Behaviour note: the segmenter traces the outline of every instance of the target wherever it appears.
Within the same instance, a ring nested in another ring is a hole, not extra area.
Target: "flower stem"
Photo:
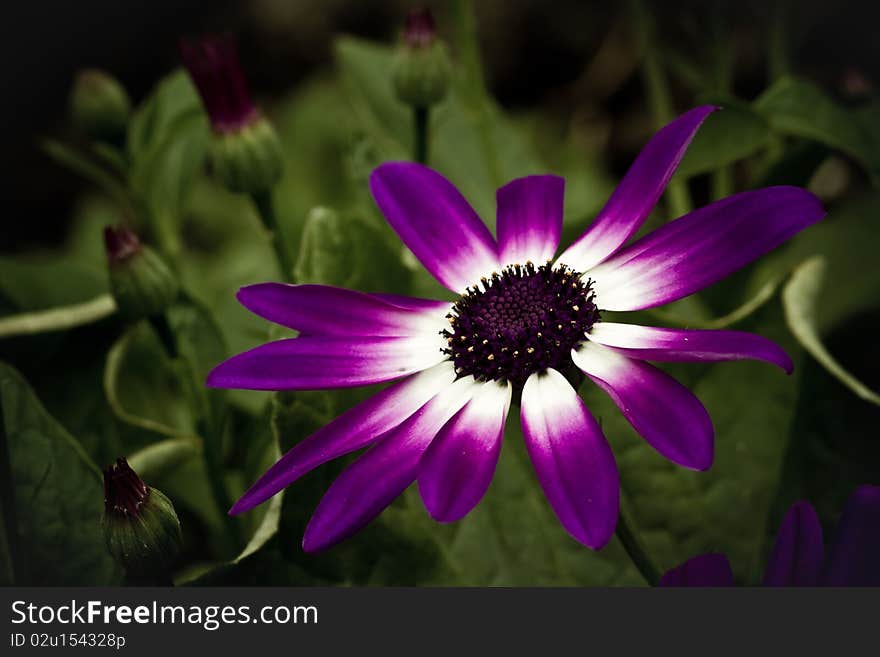
[[[619,540],[633,563],[650,586],[656,586],[660,578],[660,571],[648,554],[641,540],[635,531],[631,520],[625,506],[621,503],[617,524],[615,532]]]
[[[414,126],[415,130],[414,137],[414,160],[421,164],[427,164],[428,156],[428,137],[429,107],[417,106],[413,108]]]
[[[251,196],[258,214],[265,228],[270,232],[272,244],[284,280],[290,282],[293,275],[293,264],[288,251],[275,210],[271,191],[267,190]]]
[[[153,316],[149,318],[149,322],[163,346],[169,358],[173,360],[177,358],[179,353],[176,337],[173,332],[168,321],[167,316],[163,314]]]
[[[179,363],[177,370],[183,379],[184,384],[196,406],[196,430],[202,438],[204,464],[210,490],[215,503],[225,521],[223,525],[235,551],[239,550],[245,543],[238,523],[226,514],[231,505],[231,499],[227,491],[223,476],[222,463],[222,442],[225,418],[216,416],[209,399],[204,396],[204,389],[198,376],[193,362],[181,351],[179,342],[165,315],[151,319],[151,323],[158,334],[171,358]]]
[[[662,65],[660,52],[656,45],[653,25],[643,0],[632,0],[632,9],[638,46],[642,60],[642,73],[646,93],[653,117],[656,129],[660,129],[674,118],[674,112],[668,82]],[[679,217],[691,211],[693,207],[686,181],[673,178],[666,187],[666,198],[671,218]]]
[[[497,149],[493,132],[496,120],[491,99],[486,89],[478,40],[473,2],[469,0],[455,0],[452,4],[452,13],[455,24],[456,40],[461,62],[462,98],[470,107],[480,139],[490,178],[496,188],[503,184],[501,159]]]

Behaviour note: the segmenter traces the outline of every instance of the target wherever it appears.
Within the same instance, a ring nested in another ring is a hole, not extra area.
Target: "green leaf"
[[[104,388],[107,400],[118,419],[130,425],[172,438],[196,438],[194,411],[186,402],[188,388],[181,383],[181,370],[170,361],[149,324],[142,322],[133,326],[120,337],[108,353],[104,377]]]
[[[756,153],[766,146],[771,136],[770,127],[766,119],[747,104],[733,99],[713,100],[713,104],[723,107],[721,111],[716,111],[707,118],[684,155],[676,174],[683,179],[699,174],[709,172],[734,163]]]
[[[145,482],[159,477],[190,459],[199,457],[201,453],[201,443],[193,438],[170,438],[153,443],[130,454],[127,459],[129,464]]]
[[[355,218],[343,217],[329,209],[318,207],[311,211],[306,222],[294,271],[295,280],[299,283],[317,283],[370,291],[407,292],[408,273],[401,262],[401,252],[394,252],[383,234],[376,228]]]
[[[634,431],[605,393],[587,381],[580,389],[586,403],[600,423],[614,450],[621,476],[621,486],[628,499],[637,526],[651,553],[663,571],[701,553],[720,551],[728,555],[738,581],[748,583],[756,581],[763,570],[763,552],[767,519],[774,502],[778,475],[787,445],[787,439],[795,415],[801,359],[782,323],[778,307],[765,307],[746,329],[779,342],[796,360],[795,374],[790,377],[766,363],[743,361],[701,366],[690,364],[666,368],[700,399],[709,413],[715,430],[715,459],[710,471],[695,472],[676,466],[659,455]]]
[[[94,322],[109,316],[116,312],[116,304],[112,296],[105,294],[83,303],[63,306],[47,310],[29,313],[24,313],[0,318],[0,338],[11,336],[58,331],[76,327]]]
[[[761,259],[750,277],[748,295],[788,272],[813,256],[824,256],[828,264],[824,287],[829,292],[821,296],[821,310],[816,317],[816,325],[819,335],[824,335],[837,326],[857,315],[880,306],[877,291],[880,287],[880,269],[875,264],[880,241],[875,219],[880,215],[880,193],[870,192],[852,196],[831,209],[825,218],[795,237],[784,247]]]
[[[20,375],[6,364],[0,364],[0,391],[14,501],[14,513],[18,533],[14,540],[19,541],[24,563],[15,563],[15,583],[21,585],[109,585],[119,582],[119,573],[104,545],[101,528],[103,497],[101,472],[85,453],[77,441],[47,413]]]
[[[118,204],[119,208],[129,213],[132,212],[131,200],[124,182],[105,169],[102,165],[71,147],[58,141],[48,139],[43,141],[41,145],[44,152],[57,163],[74,172],[96,185],[110,196]]]
[[[149,151],[166,140],[181,117],[193,114],[204,114],[198,94],[187,73],[181,69],[177,69],[158,82],[151,94],[132,116],[128,130],[127,145],[130,159],[137,160],[144,158]]]
[[[820,88],[808,81],[785,76],[762,94],[754,103],[755,110],[764,115],[774,129],[786,134],[814,140],[850,155],[860,162],[875,180],[880,173],[880,143],[876,134],[867,128],[860,115],[839,105]]]
[[[42,310],[89,301],[107,292],[108,284],[106,272],[78,262],[75,258],[56,254],[29,255],[17,257],[0,256],[0,299],[20,311]]]
[[[128,143],[130,160],[129,183],[141,207],[147,212],[161,247],[176,257],[178,248],[177,239],[181,213],[195,179],[203,165],[211,138],[210,129],[195,88],[185,72],[177,70],[161,81],[151,96],[131,120]]]
[[[846,370],[828,351],[819,335],[817,327],[817,316],[820,312],[821,294],[827,266],[824,257],[815,257],[806,261],[796,269],[783,291],[782,296],[788,326],[804,348],[828,371],[862,399],[871,403],[880,405],[880,395],[873,391]]]
[[[768,523],[768,539],[774,536],[785,513],[794,501],[807,499],[814,505],[824,526],[826,539],[832,537],[845,501],[858,485],[880,481],[880,443],[877,439],[877,427],[880,420],[880,409],[875,405],[864,402],[817,361],[807,357],[801,369],[802,384],[797,405],[796,419],[790,432],[785,462],[781,471],[774,512]],[[880,329],[880,308],[853,317],[825,334],[822,339],[828,350],[858,378],[875,386],[879,383],[880,352],[872,346]]]

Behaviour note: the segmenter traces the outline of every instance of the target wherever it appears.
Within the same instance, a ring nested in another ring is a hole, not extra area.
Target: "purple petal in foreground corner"
[[[712,465],[714,451],[714,433],[710,418],[702,404],[687,388],[662,371],[644,362],[628,358],[596,343],[586,342],[577,350],[572,352],[572,358],[578,367],[609,395],[638,433],[663,456],[677,464],[696,470],[706,470]]]
[[[424,337],[307,336],[270,342],[235,356],[215,367],[209,374],[206,382],[209,387],[263,390],[309,390],[351,387],[371,384],[397,379],[428,368],[445,359],[438,336],[429,335]]]
[[[371,521],[415,480],[421,456],[441,427],[467,403],[479,389],[480,385],[471,377],[464,377],[449,385],[402,424],[388,433],[375,445],[339,475],[324,496],[305,530],[303,549],[309,553],[326,549],[352,535]]]
[[[827,567],[824,577],[824,584],[828,586],[880,586],[880,486],[864,485],[854,491],[846,503],[839,521],[827,563]]]
[[[395,336],[416,335],[434,332],[442,328],[443,320],[442,314],[422,311],[416,312],[405,309],[364,293],[347,289],[322,285],[297,285],[269,282],[242,287],[237,294],[238,301],[252,312],[265,319],[307,334],[362,336]]]
[[[696,131],[708,115],[719,108],[707,105],[695,108],[687,112],[661,129],[642,150],[606,204],[584,234],[561,255],[557,262],[566,264],[579,271],[586,271],[603,261],[625,243],[640,227],[656,204],[679,164]]]
[[[502,265],[531,262],[540,265],[552,259],[558,247],[563,221],[564,189],[564,178],[551,175],[536,175],[516,179],[496,191],[497,210],[496,225],[498,240],[499,261]]]
[[[658,362],[705,362],[747,359],[760,360],[776,365],[789,374],[793,371],[793,363],[784,350],[773,342],[759,335],[738,331],[679,329],[663,328],[606,322],[599,322],[593,326],[589,336],[591,340],[629,357]]]
[[[818,586],[824,560],[824,548],[822,528],[815,511],[809,503],[802,501],[792,505],[786,514],[781,525],[770,557],[766,568],[763,582],[763,586]]]
[[[801,230],[821,219],[826,214],[818,198],[805,190],[793,187],[771,187],[737,194],[694,211],[661,227],[622,250],[589,272],[589,276],[593,281],[597,304],[602,310],[631,311],[661,305],[687,296],[716,282],[777,247]]]
[[[488,273],[500,269],[494,240],[488,229],[457,189],[445,178],[428,167],[416,163],[395,162],[379,165],[370,176],[370,186],[374,199],[388,222],[406,245],[436,279],[454,292],[461,293]]]
[[[229,515],[235,515],[246,511],[263,502],[319,465],[366,446],[378,439],[386,432],[402,423],[444,388],[449,386],[456,379],[452,363],[444,362],[390,386],[350,409],[293,447],[253,484],[231,509]]]
[[[563,526],[576,540],[594,549],[603,548],[614,532],[618,518],[619,490],[618,472],[612,452],[599,426],[568,381],[553,368],[544,373],[531,375],[524,386],[521,403],[521,418],[526,447],[545,495]]]
[[[732,571],[727,557],[723,554],[712,553],[697,556],[666,572],[659,581],[658,586],[665,587],[729,587],[735,584]]]
[[[452,522],[463,518],[482,499],[492,479],[500,452],[505,423],[511,399],[512,387],[510,383],[490,382],[483,385],[478,394],[448,422],[443,427],[427,449],[420,462],[418,480],[420,494],[431,517],[440,522]]]

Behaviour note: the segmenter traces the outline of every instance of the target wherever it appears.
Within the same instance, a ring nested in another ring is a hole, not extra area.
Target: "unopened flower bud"
[[[101,70],[89,69],[79,72],[74,81],[70,98],[70,108],[72,119],[76,127],[90,138],[101,141],[118,142],[124,137],[131,112],[131,103],[126,91],[116,79]]]
[[[139,319],[158,315],[165,311],[177,298],[179,288],[175,277],[164,261],[156,252],[142,244],[134,232],[124,226],[105,228],[104,237],[108,259],[110,288],[121,315],[129,319]]]
[[[243,71],[240,64],[234,39],[229,36],[210,36],[195,40],[181,40],[179,49],[182,61],[198,90],[214,132],[214,139],[210,154],[210,163],[216,178],[231,192],[256,194],[267,190],[277,183],[281,176],[283,167],[283,155],[280,141],[273,127],[253,103]]]
[[[451,73],[451,65],[445,44],[437,38],[434,20],[429,9],[418,9],[410,12],[407,18],[401,45],[394,62],[393,75],[394,88],[399,100],[414,107],[426,108],[441,101],[447,94]]]
[[[128,464],[125,458],[120,458],[104,472],[105,506],[103,525],[105,539],[109,552],[125,569],[128,575],[138,577],[149,577],[166,573],[179,553],[182,542],[181,527],[172,503],[161,491],[146,485]]]

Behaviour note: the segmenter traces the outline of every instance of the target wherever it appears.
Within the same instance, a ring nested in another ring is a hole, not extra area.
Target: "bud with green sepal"
[[[230,191],[247,194],[252,197],[259,217],[272,236],[272,245],[284,277],[289,280],[292,275],[290,255],[275,214],[271,191],[281,178],[283,171],[283,152],[279,138],[273,126],[252,102],[245,77],[238,59],[235,41],[230,36],[210,36],[195,40],[181,40],[179,47],[181,59],[199,93],[213,129],[214,135],[209,157],[210,166],[216,179]]]
[[[410,12],[407,18],[401,45],[394,61],[393,76],[394,89],[399,100],[413,107],[427,108],[438,103],[444,99],[448,91],[451,74],[451,66],[446,46],[436,35],[436,25],[429,9],[417,9]]]
[[[133,320],[154,317],[162,314],[177,298],[179,291],[177,280],[168,266],[156,252],[142,244],[135,233],[125,226],[105,227],[104,236],[108,260],[110,289],[122,317]]]
[[[238,193],[255,194],[265,192],[270,189],[280,180],[283,170],[283,155],[280,141],[272,125],[265,118],[260,117],[251,123],[232,133],[220,133],[215,136],[210,150],[210,161],[213,174],[221,184],[231,191]]]
[[[128,95],[122,85],[114,78],[105,72],[94,69],[87,69],[78,73],[74,81],[70,97],[70,106],[71,116],[75,126],[91,139],[118,144],[123,142],[131,112],[131,103]]]
[[[283,154],[279,139],[272,125],[261,113],[252,101],[246,80],[240,64],[234,39],[229,36],[210,36],[195,40],[181,40],[179,47],[181,59],[198,91],[211,123],[214,135],[210,158],[213,173],[224,186],[237,193],[257,194],[271,189],[280,179],[283,168]]]
[[[179,520],[171,502],[162,492],[145,484],[124,458],[120,458],[104,472],[105,508],[102,524],[107,547],[110,553],[125,570],[130,581],[152,582],[157,583],[171,581],[167,574],[182,546],[182,534]]]

